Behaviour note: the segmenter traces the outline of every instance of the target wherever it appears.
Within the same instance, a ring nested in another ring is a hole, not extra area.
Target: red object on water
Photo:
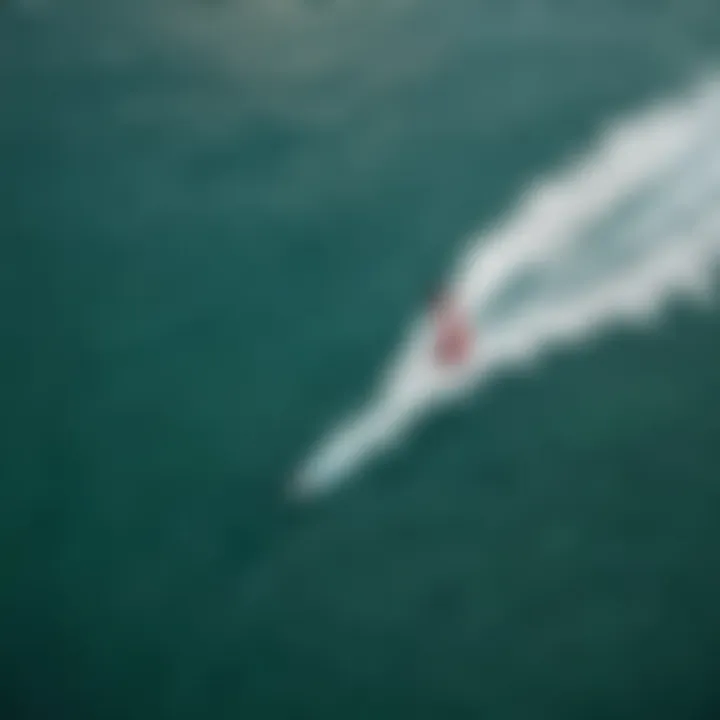
[[[456,365],[465,363],[469,357],[473,343],[473,334],[471,326],[460,312],[445,299],[441,298],[436,305],[435,312],[436,334],[434,351],[436,360],[443,365]]]

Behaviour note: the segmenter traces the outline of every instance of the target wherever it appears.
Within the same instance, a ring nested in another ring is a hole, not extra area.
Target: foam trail
[[[418,417],[440,403],[452,401],[506,368],[533,361],[551,345],[577,343],[612,323],[649,321],[677,292],[697,292],[708,286],[714,265],[720,260],[720,134],[720,84],[708,80],[694,88],[682,102],[665,103],[611,130],[582,161],[558,176],[538,184],[511,215],[492,232],[474,240],[458,267],[453,283],[460,301],[477,317],[482,336],[482,352],[460,373],[439,373],[429,360],[430,329],[423,317],[413,324],[397,356],[390,362],[367,405],[324,438],[297,472],[290,489],[296,494],[314,496],[343,482],[362,462],[403,437]]]

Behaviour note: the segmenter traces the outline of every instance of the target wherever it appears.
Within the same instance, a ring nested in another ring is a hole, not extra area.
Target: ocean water
[[[0,512],[0,716],[6,718],[654,718],[716,718],[718,711],[720,495],[720,209],[720,12],[704,0],[557,2],[214,0],[132,0],[112,8],[89,0],[7,0],[0,9],[0,323],[2,330]],[[456,289],[477,322],[480,344],[477,360],[459,382],[436,377],[425,367],[423,316],[429,289],[441,281]],[[301,476],[312,490],[304,503],[287,502],[287,484]]]

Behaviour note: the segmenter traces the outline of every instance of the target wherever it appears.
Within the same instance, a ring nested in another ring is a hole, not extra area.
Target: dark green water
[[[78,0],[30,11],[8,1],[0,9],[0,322],[2,330],[0,536],[0,716],[10,718],[714,718],[718,712],[720,496],[720,318],[716,310],[676,302],[654,330],[615,330],[588,344],[557,351],[526,375],[506,375],[466,404],[427,419],[398,451],[367,469],[331,499],[305,511],[289,510],[279,500],[280,485],[317,436],[361,399],[428,289],[454,259],[468,233],[491,223],[535,176],[581,150],[604,121],[683,84],[718,50],[718,12],[709,2],[651,2],[503,4],[461,2],[371,3],[131,3],[112,10]]]

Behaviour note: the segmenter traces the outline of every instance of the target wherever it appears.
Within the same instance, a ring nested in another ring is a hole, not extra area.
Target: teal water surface
[[[0,516],[0,715],[9,718],[622,718],[713,718],[718,712],[720,493],[720,323],[717,308],[676,302],[654,329],[615,329],[583,346],[558,350],[530,372],[506,374],[468,402],[426,419],[397,451],[371,465],[328,501],[299,511],[282,503],[282,485],[317,436],[363,398],[407,323],[456,257],[469,233],[490,225],[539,174],[580,152],[607,121],[685,83],[713,61],[718,45],[718,11],[706,2],[557,3],[469,3],[131,2],[113,10],[77,0],[65,4],[6,2],[0,10],[0,239],[0,321],[3,333]]]

